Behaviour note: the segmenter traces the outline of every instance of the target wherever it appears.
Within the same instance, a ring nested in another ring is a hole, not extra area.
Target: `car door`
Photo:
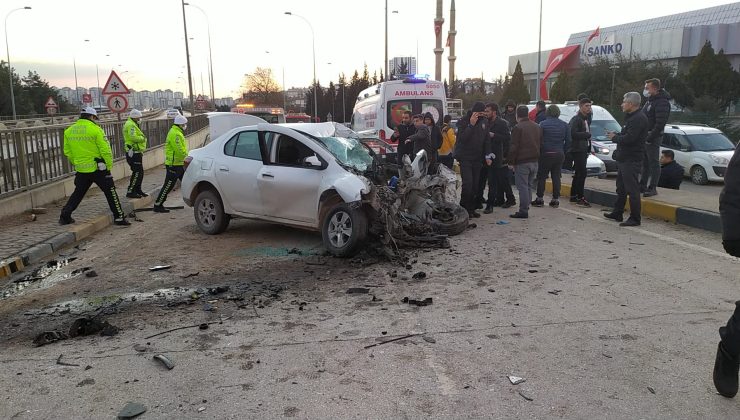
[[[684,168],[686,175],[691,168],[691,158],[690,145],[687,139],[683,135],[670,133],[666,133],[664,136],[664,142],[669,139],[674,155],[675,161]]]
[[[267,163],[260,171],[258,178],[259,189],[265,216],[301,222],[316,225],[321,182],[327,165],[324,159],[316,149],[320,147],[308,138],[287,128],[273,126],[265,129],[263,133],[268,148]],[[317,156],[322,163],[322,167],[312,166],[305,163],[305,159],[310,156]]]
[[[259,133],[256,129],[238,132],[224,144],[224,155],[216,164],[215,172],[222,194],[222,198],[232,208],[238,212],[256,215],[262,215],[261,197],[257,180],[263,165]]]

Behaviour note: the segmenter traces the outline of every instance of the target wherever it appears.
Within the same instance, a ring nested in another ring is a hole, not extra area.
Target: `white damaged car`
[[[376,189],[387,189],[386,180],[373,180],[374,174],[382,173],[372,151],[359,140],[354,132],[340,124],[333,123],[267,124],[254,117],[250,120],[227,113],[210,115],[212,141],[204,147],[191,151],[185,162],[186,171],[182,183],[182,196],[186,204],[193,207],[197,226],[206,234],[218,234],[226,229],[232,217],[242,217],[320,231],[327,251],[338,256],[352,255],[368,233],[380,202],[375,196]],[[437,214],[434,233],[458,234],[462,223],[458,210],[449,204],[419,211],[420,216]],[[448,180],[436,182],[443,191]],[[408,213],[407,205],[399,199],[401,209]],[[425,188],[435,182],[424,181]],[[382,195],[387,200],[388,193]]]

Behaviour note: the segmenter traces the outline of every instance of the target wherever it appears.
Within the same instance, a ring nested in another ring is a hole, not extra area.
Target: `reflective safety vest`
[[[169,131],[166,139],[165,150],[165,166],[183,166],[185,157],[188,155],[188,148],[183,130],[178,125],[173,125]]]
[[[104,133],[103,129],[94,122],[87,119],[81,118],[64,131],[63,147],[64,153],[77,172],[84,173],[92,173],[99,169],[95,159],[101,159],[105,162],[107,171],[112,168],[113,160],[111,148]]]
[[[147,140],[137,123],[133,119],[129,118],[125,123],[123,127],[124,142],[127,150],[131,149],[135,152],[140,153],[145,151],[147,146]]]

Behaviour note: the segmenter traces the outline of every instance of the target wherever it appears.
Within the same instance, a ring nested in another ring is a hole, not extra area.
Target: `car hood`
[[[703,152],[705,153],[730,160],[732,157],[734,153],[734,151],[715,151],[713,152]]]

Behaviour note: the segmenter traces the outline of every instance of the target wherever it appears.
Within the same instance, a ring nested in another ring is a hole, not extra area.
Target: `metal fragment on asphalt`
[[[157,271],[164,270],[168,269],[172,267],[171,265],[156,265],[158,266],[151,267],[150,266],[149,271]]]
[[[174,363],[165,356],[161,354],[156,354],[158,355],[153,356],[153,359],[158,361],[161,363],[169,370],[173,369],[175,367]]]
[[[526,380],[525,378],[509,375],[508,374],[508,378],[513,385],[517,385],[527,381]]]
[[[528,401],[532,401],[534,400],[530,397],[526,395],[521,391],[518,391],[518,394],[523,398]]]
[[[656,392],[652,387],[648,386],[647,388],[652,394],[656,394]]]
[[[138,403],[128,402],[118,414],[117,417],[120,419],[128,419],[133,418],[147,411],[147,408],[142,404]]]

